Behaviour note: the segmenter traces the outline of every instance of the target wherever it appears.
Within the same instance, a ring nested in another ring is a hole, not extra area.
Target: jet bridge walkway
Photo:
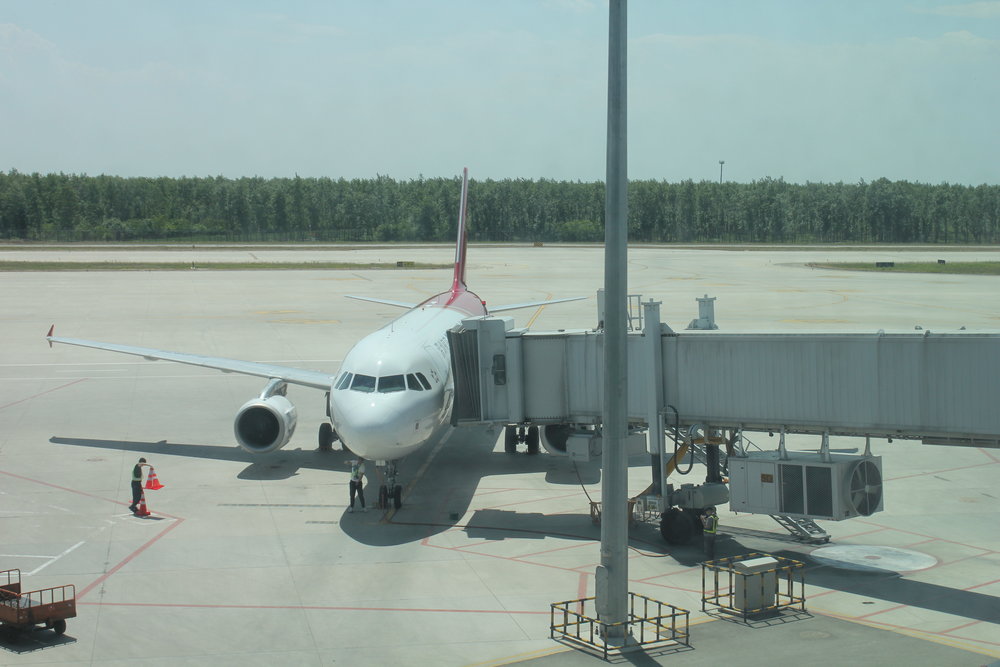
[[[676,509],[687,511],[675,530],[661,526],[661,532],[683,539],[698,531],[700,508],[729,501],[732,510],[780,516],[813,535],[804,539],[824,538],[810,527],[814,518],[838,520],[881,510],[881,458],[871,455],[870,438],[919,440],[928,444],[1000,448],[1000,335],[968,333],[774,334],[740,334],[703,330],[678,333],[660,321],[658,302],[643,302],[642,330],[628,332],[628,415],[631,432],[648,434],[647,448],[652,457],[654,493],[639,504],[647,512],[653,499],[665,518]],[[535,429],[548,452],[583,459],[599,454],[603,399],[603,332],[599,329],[547,332],[513,328],[509,317],[469,318],[449,332],[455,388],[452,421],[455,425],[485,423]],[[665,435],[669,430],[690,445],[702,437],[710,471],[705,486],[675,490],[667,484]],[[778,452],[750,452],[740,444],[743,432],[781,433]],[[820,434],[823,443],[817,453],[785,451],[784,434]],[[864,455],[833,454],[829,448],[829,435],[866,437]],[[719,437],[728,435],[729,488],[723,479]]]

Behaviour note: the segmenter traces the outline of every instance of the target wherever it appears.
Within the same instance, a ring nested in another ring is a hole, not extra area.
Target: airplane
[[[290,441],[297,423],[297,410],[287,397],[287,386],[291,384],[327,391],[327,420],[320,425],[318,440],[321,449],[329,449],[338,438],[346,450],[361,458],[374,461],[381,480],[378,498],[379,508],[401,507],[402,486],[397,483],[398,461],[431,442],[443,442],[454,428],[450,422],[454,391],[447,331],[467,318],[582,299],[578,297],[512,304],[491,308],[466,286],[468,168],[463,170],[453,277],[449,289],[416,304],[381,298],[347,295],[351,298],[407,309],[404,314],[357,342],[346,355],[337,374],[269,364],[54,336],[55,324],[45,337],[51,347],[54,342],[140,356],[148,360],[163,360],[263,378],[269,381],[259,396],[245,403],[236,414],[233,433],[240,448],[252,454],[266,454],[280,449]],[[507,446],[515,431],[508,427]]]

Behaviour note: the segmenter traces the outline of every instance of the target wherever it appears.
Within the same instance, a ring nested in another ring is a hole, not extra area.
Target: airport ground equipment
[[[652,649],[674,644],[690,646],[689,623],[690,611],[629,591],[627,621],[615,625],[625,626],[616,635],[630,638],[627,649],[641,648]],[[607,661],[609,654],[619,653],[624,649],[620,643],[609,643],[606,637],[614,635],[598,617],[595,596],[550,604],[550,638],[557,639],[571,645],[594,651]]]
[[[22,592],[20,569],[0,571],[0,625],[18,632],[39,629],[38,626],[54,630],[57,635],[62,635],[66,629],[66,619],[76,617],[75,585],[66,585],[26,592]]]
[[[702,611],[713,609],[741,617],[746,622],[751,619],[776,614],[786,609],[797,608],[800,612],[805,612],[804,573],[804,564],[799,561],[763,553],[751,553],[735,557],[707,561],[702,564]]]
[[[661,533],[668,542],[685,542],[701,534],[700,514],[705,507],[729,504],[736,511],[771,515],[800,539],[818,543],[830,539],[814,520],[836,521],[881,511],[883,504],[881,459],[871,454],[871,439],[916,440],[935,445],[1000,447],[1000,413],[995,406],[997,379],[1000,375],[1000,334],[952,333],[789,334],[721,333],[714,330],[675,331],[660,321],[658,302],[642,302],[641,329],[627,332],[629,446],[644,442],[651,461],[651,487],[635,499],[639,512],[659,515]],[[495,424],[537,434],[546,452],[584,462],[602,454],[603,347],[602,312],[598,311],[598,328],[547,332],[515,329],[509,317],[468,318],[449,332],[455,387],[452,424]],[[707,469],[705,483],[667,484],[668,474],[689,472],[695,455]],[[820,437],[818,453],[789,451],[785,446],[785,434],[810,434]],[[829,447],[830,436],[866,437],[865,453],[837,453]],[[746,436],[754,432],[780,435],[777,451],[753,451]]]

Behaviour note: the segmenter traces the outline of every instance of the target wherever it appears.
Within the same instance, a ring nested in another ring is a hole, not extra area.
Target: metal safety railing
[[[622,650],[624,645],[608,644],[608,637],[627,637],[631,639],[626,645],[631,648],[638,646],[652,648],[673,643],[689,646],[689,611],[630,591],[628,621],[607,623],[600,620],[596,612],[588,613],[588,602],[596,606],[596,597],[590,597],[550,604],[550,638],[559,638],[600,652],[603,659],[607,660],[608,654]]]
[[[804,576],[804,562],[763,553],[751,553],[745,555],[708,561],[702,564],[702,612],[710,605],[734,614],[742,615],[743,621],[797,606],[800,611],[805,611]]]

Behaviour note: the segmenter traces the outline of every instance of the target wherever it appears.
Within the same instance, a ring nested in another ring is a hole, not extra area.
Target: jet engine
[[[253,399],[244,404],[237,413],[234,424],[234,431],[237,442],[242,449],[253,454],[262,454],[275,451],[286,445],[293,435],[297,421],[297,413],[293,404],[284,395],[274,394]]]

